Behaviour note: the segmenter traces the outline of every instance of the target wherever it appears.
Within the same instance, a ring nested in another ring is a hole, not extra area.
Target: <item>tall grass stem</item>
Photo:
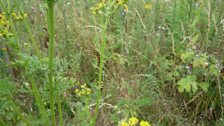
[[[48,14],[47,12],[48,19],[47,17],[48,21],[48,25],[49,37],[49,67],[48,65],[49,69],[49,85],[50,95],[49,93],[50,97],[50,106],[51,116],[52,126],[56,126],[55,112],[54,109],[54,0],[49,0],[48,3]]]

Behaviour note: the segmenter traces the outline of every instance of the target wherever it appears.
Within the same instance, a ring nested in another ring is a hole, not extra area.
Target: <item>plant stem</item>
[[[58,94],[57,97],[57,101],[59,116],[59,122],[60,126],[64,126],[63,114],[62,109],[61,101],[60,96],[62,95]],[[55,83],[55,86],[59,85],[57,84],[59,83]]]
[[[24,20],[25,28],[27,31],[29,35],[32,45],[34,49],[34,51],[38,58],[41,58],[41,54],[38,48],[38,46],[36,41],[34,37],[28,22],[26,18]],[[13,0],[15,4],[15,6],[23,16],[24,13],[18,5],[17,1],[15,0]]]
[[[96,107],[95,109],[93,118],[91,122],[91,126],[94,126],[96,122],[96,121],[99,111],[100,100],[102,96],[101,95],[102,82],[103,74],[103,69],[104,63],[103,65],[104,58],[105,44],[106,46],[107,33],[106,35],[107,31],[107,27],[109,22],[109,18],[107,15],[104,22],[103,19],[102,20],[103,23],[101,24],[105,24],[103,26],[102,33],[103,39],[102,37],[102,42],[100,50],[100,61],[98,81],[98,89],[97,96]]]
[[[55,114],[54,107],[54,77],[53,73],[54,65],[54,0],[49,0],[48,3],[48,23],[49,39],[49,85],[50,95],[49,93],[50,97],[50,105],[52,126],[56,126]]]
[[[45,110],[43,102],[42,102],[40,94],[34,79],[35,78],[31,77],[29,79],[31,82],[31,87],[36,101],[41,115],[42,115],[43,118],[46,118],[47,114],[46,110]]]
[[[58,104],[57,102],[58,106],[59,116],[59,120],[60,126],[64,126],[63,115],[62,111],[62,107],[60,97],[59,95],[58,100]]]

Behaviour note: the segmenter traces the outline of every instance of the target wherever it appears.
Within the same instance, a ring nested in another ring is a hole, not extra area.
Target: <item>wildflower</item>
[[[120,126],[129,126],[127,122],[123,121],[124,122],[121,122]]]
[[[129,122],[130,125],[133,126],[137,124],[139,120],[137,118],[133,117],[131,117],[128,122]]]
[[[17,17],[17,14],[14,12],[11,14],[14,19]]]
[[[87,87],[87,85],[86,84],[82,84],[80,87],[80,89],[75,89],[75,94],[79,97],[91,94],[91,89]]]
[[[79,89],[75,89],[75,90],[76,95],[79,91]]]
[[[151,9],[152,8],[152,4],[148,3],[145,3],[144,6],[145,9]]]
[[[0,12],[0,20],[5,20],[5,13],[4,12]]]
[[[91,7],[90,9],[93,14],[95,14],[102,13],[101,9],[103,8],[104,4],[105,3],[102,2],[98,3],[95,7]]]
[[[86,90],[86,94],[88,95],[92,92],[91,91],[88,87]]]
[[[128,7],[125,3],[123,6],[124,7],[124,11],[127,12],[128,11]]]
[[[140,124],[140,126],[150,126],[152,125],[148,123],[150,122],[145,121],[141,121]]]
[[[25,12],[23,15],[23,19],[26,18],[27,18],[27,14]]]

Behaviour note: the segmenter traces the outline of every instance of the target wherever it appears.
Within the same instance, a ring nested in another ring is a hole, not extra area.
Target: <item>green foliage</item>
[[[125,0],[102,0],[96,1],[90,0],[76,1],[68,0],[62,1],[56,0],[32,1],[0,0],[0,6],[4,19],[0,21],[0,104],[0,125],[53,125],[57,122],[61,125],[103,125],[108,126],[121,124],[122,121],[127,122],[132,117],[152,122],[152,125],[174,126],[179,125],[199,125],[218,126],[223,124],[223,98],[224,84],[223,75],[219,72],[223,67],[223,41],[224,37],[223,24],[224,2],[220,0],[216,1],[188,0],[145,0],[141,1],[135,0],[131,1]],[[96,57],[92,48],[96,47],[99,54],[100,66],[95,64]]]
[[[0,100],[1,98],[0,103],[0,117],[2,118],[6,121],[16,121],[17,116],[12,107],[11,101],[8,100],[8,98],[13,96],[13,92],[14,92],[16,88],[14,84],[8,80],[6,79],[0,79]]]
[[[198,89],[198,84],[197,86],[198,83],[196,81],[197,77],[193,75],[190,75],[186,77],[181,79],[178,83],[178,89],[180,93],[183,93],[185,89],[187,93],[188,91],[188,93],[192,91],[193,93],[197,93],[196,92]]]

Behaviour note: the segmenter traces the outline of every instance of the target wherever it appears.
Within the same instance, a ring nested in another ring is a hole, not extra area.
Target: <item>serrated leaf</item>
[[[215,65],[211,65],[209,68],[209,73],[213,75],[218,76],[219,75],[219,71]]]
[[[194,75],[190,75],[186,77],[181,79],[181,80],[178,81],[178,91],[181,93],[185,92],[184,91],[185,89],[187,93],[188,91],[188,93],[192,91],[193,93],[197,93],[196,92],[198,88],[197,84],[198,84],[196,81],[197,77]]]
[[[196,92],[198,89],[197,82],[195,81],[191,83],[191,86],[193,93],[197,93]]]
[[[193,65],[194,67],[198,67],[203,66],[203,67],[207,66],[205,65],[207,61],[207,56],[205,55],[200,55],[200,57],[199,57],[195,59],[194,58]]]
[[[194,35],[191,39],[191,41],[188,45],[188,47],[192,46],[197,42],[199,38],[199,34]]]
[[[135,103],[136,103],[138,107],[142,107],[143,106],[148,105],[152,102],[151,101],[149,98],[140,98],[136,100]]]
[[[184,86],[183,85],[179,85],[178,87],[178,91],[181,93],[185,92],[184,91]]]
[[[194,58],[195,54],[193,51],[188,51],[190,52],[185,52],[181,54],[181,60],[186,63],[189,62]]]
[[[208,90],[209,84],[205,82],[201,83],[199,85],[202,89],[203,91],[207,92]]]

